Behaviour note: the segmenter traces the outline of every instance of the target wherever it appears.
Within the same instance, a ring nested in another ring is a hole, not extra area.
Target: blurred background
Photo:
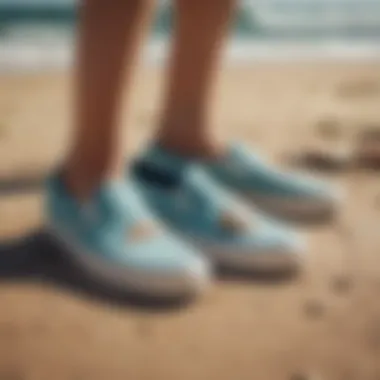
[[[337,58],[370,58],[377,57],[379,53],[380,5],[377,0],[255,0],[243,0],[237,13],[232,36],[233,43],[230,48],[231,59],[236,60],[279,58],[287,59],[332,57]],[[70,60],[73,40],[75,33],[76,9],[74,0],[0,0],[1,49],[0,63],[2,68],[14,69],[19,67],[36,68],[43,66],[64,66]],[[151,36],[147,55],[150,60],[163,59],[163,47],[171,30],[172,18],[170,1],[160,1]]]
[[[213,379],[297,379],[378,380],[380,375],[380,181],[378,172],[380,162],[380,0],[246,0],[239,3],[226,52],[213,112],[222,134],[232,139],[242,139],[261,150],[281,165],[311,173],[343,186],[346,195],[341,214],[333,224],[311,230],[301,225],[310,243],[304,270],[295,277],[283,279],[255,278],[220,278],[203,300],[185,308],[163,308],[152,305],[137,305],[128,298],[87,283],[46,241],[41,229],[43,222],[43,181],[50,168],[57,164],[66,151],[71,133],[71,101],[73,48],[76,34],[76,2],[69,0],[0,0],[0,380],[38,380]],[[123,110],[122,123],[129,128],[125,155],[132,155],[150,135],[157,122],[172,20],[170,1],[160,1],[136,82],[131,108]]]

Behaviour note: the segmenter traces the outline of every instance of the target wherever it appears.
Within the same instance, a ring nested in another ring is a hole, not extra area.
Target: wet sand
[[[321,171],[314,173],[343,186],[347,194],[339,218],[327,226],[312,228],[301,227],[310,239],[304,270],[299,275],[284,279],[230,277],[217,280],[210,290],[200,301],[182,308],[137,305],[120,295],[84,283],[79,274],[36,232],[43,224],[41,183],[47,170],[58,162],[66,150],[70,132],[70,82],[67,74],[45,74],[41,75],[0,76],[0,379],[51,380],[188,379],[251,380],[306,379],[373,380],[380,379],[380,182],[380,174],[373,170],[358,169]],[[258,147],[281,165],[288,165],[287,157],[318,147],[349,145],[360,131],[380,128],[380,65],[376,64],[272,65],[224,70],[214,110],[216,123],[225,137],[242,139]],[[144,69],[137,80],[132,109],[125,110],[123,123],[131,125],[126,141],[130,155],[146,140],[157,120],[162,74],[159,69]]]

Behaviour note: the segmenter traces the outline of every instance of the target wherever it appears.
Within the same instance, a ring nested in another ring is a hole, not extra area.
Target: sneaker
[[[134,177],[144,198],[156,215],[180,236],[195,245],[207,255],[216,265],[235,270],[270,271],[286,270],[298,268],[302,258],[303,242],[299,235],[279,224],[257,213],[248,205],[223,188],[211,178],[200,166],[157,148],[153,148],[142,157],[136,161],[132,168]]]
[[[202,165],[209,175],[222,184],[239,193],[264,211],[275,216],[289,220],[318,221],[324,221],[334,216],[337,209],[341,202],[341,198],[337,191],[323,182],[303,175],[298,175],[277,169],[272,166],[245,146],[234,144],[226,156],[214,162],[206,162]]]
[[[104,184],[90,199],[83,203],[76,201],[66,190],[61,180],[57,176],[51,178],[47,187],[47,226],[53,236],[82,267],[96,278],[126,290],[131,290],[137,294],[162,297],[190,296],[200,292],[206,284],[209,276],[208,262],[194,250],[164,229],[160,225],[146,208],[131,180],[123,184],[112,182]]]

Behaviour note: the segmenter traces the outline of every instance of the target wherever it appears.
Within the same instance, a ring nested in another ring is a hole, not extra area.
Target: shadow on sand
[[[163,299],[138,296],[130,292],[116,288],[102,282],[96,281],[71,260],[69,255],[51,239],[45,231],[40,230],[16,242],[0,243],[0,282],[35,282],[52,286],[114,306],[122,307],[129,306],[160,311],[182,308],[192,303],[190,298],[167,298]]]
[[[183,308],[191,304],[192,298],[167,298],[161,299],[149,297],[137,296],[131,291],[122,290],[96,280],[78,266],[64,250],[51,238],[47,232],[41,229],[15,241],[9,242],[0,242],[0,283],[18,282],[40,283],[66,290],[76,294],[94,299],[98,301],[121,307],[129,306],[147,309],[154,311],[167,311]],[[31,193],[40,190],[45,179],[44,173],[25,176],[16,176],[12,178],[0,178],[0,197],[12,195],[18,193]],[[221,281],[234,281],[267,284],[279,283],[287,280],[295,273],[265,273],[239,272],[223,269],[219,269],[216,274]]]
[[[49,236],[45,231],[40,230],[16,242],[0,243],[0,282],[36,282],[56,287],[115,306],[129,306],[147,309],[154,311],[168,311],[183,308],[191,304],[192,298],[170,298],[160,299],[149,297],[136,296],[135,294],[96,281],[75,264],[70,258]],[[245,282],[267,284],[280,283],[293,277],[294,273],[280,273],[274,274],[231,272],[233,271],[220,270],[218,274],[222,281],[241,281]]]
[[[13,194],[18,193],[29,193],[34,192],[40,190],[42,186],[45,179],[45,174],[37,174],[35,175],[21,176],[17,176],[10,178],[0,178],[0,196],[4,196]]]

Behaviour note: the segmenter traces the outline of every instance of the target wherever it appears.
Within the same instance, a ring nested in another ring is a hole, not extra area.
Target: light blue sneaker
[[[146,201],[161,219],[183,238],[199,247],[217,265],[235,270],[272,271],[280,271],[297,269],[303,257],[302,253],[304,246],[303,241],[300,236],[286,228],[257,214],[246,204],[214,182],[201,167],[155,147],[150,150],[133,164],[133,174]]]
[[[222,184],[239,193],[250,200],[264,211],[275,216],[291,220],[316,221],[323,221],[334,216],[342,199],[341,195],[334,189],[323,182],[307,176],[290,173],[275,168],[256,155],[247,147],[237,144],[232,144],[228,153],[225,157],[213,162],[205,162],[201,164],[209,175]]]
[[[104,185],[85,203],[81,204],[68,194],[58,177],[54,177],[49,180],[47,187],[47,225],[52,234],[84,269],[97,278],[126,290],[143,295],[163,297],[191,296],[200,292],[209,281],[209,263],[194,250],[162,228],[146,208],[131,180],[123,184],[112,182]]]

